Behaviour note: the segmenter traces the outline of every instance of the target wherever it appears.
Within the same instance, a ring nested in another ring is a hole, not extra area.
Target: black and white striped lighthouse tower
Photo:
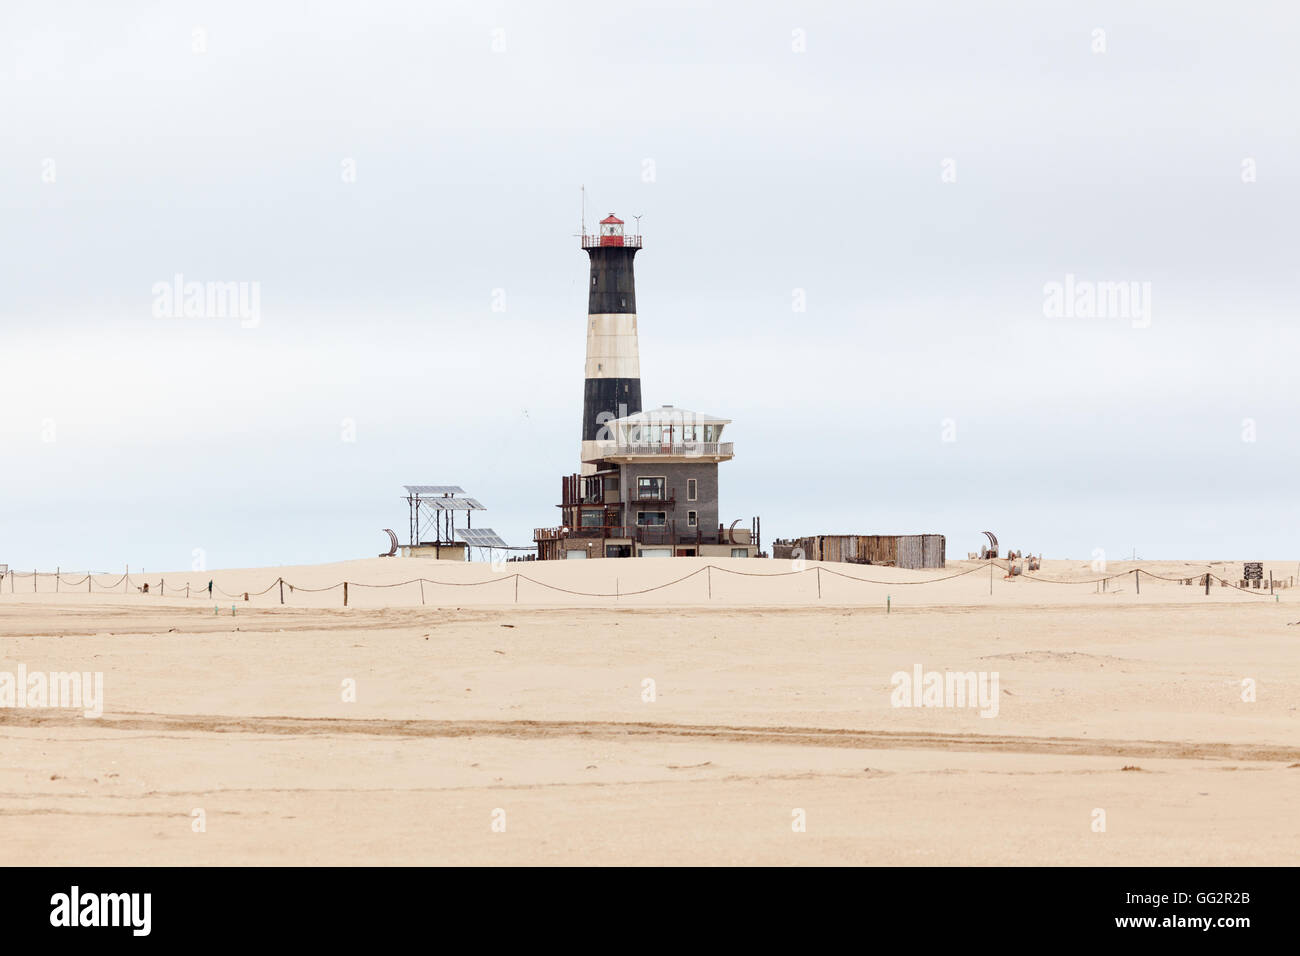
[[[641,244],[641,237],[625,235],[623,221],[611,214],[600,222],[598,235],[582,235],[582,246],[590,256],[590,276],[581,457],[583,475],[595,472],[595,466],[587,461],[596,455],[596,440],[610,437],[601,430],[608,421],[640,412],[642,408],[633,259]]]

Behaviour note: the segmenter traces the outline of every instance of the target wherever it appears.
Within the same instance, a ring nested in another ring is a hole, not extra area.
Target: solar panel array
[[[457,529],[456,534],[468,545],[476,547],[487,547],[508,548],[506,542],[493,530],[489,528],[477,528],[473,529]]]
[[[440,511],[459,511],[486,510],[484,506],[476,499],[468,497],[462,498],[438,498],[422,499],[421,504],[425,507]]]
[[[464,489],[458,486],[450,485],[406,485],[404,487],[408,494],[416,495],[435,494],[464,494]]]

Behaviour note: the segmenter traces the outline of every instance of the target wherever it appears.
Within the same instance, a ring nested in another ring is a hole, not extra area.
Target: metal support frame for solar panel
[[[449,545],[454,543],[456,531],[455,524],[455,513],[462,510],[466,513],[467,527],[470,523],[473,510],[487,510],[479,501],[464,495],[464,489],[455,485],[405,485],[409,514],[409,542],[412,547],[421,544]],[[422,541],[431,524],[434,538],[430,541]],[[420,514],[422,505],[426,515],[422,523]]]

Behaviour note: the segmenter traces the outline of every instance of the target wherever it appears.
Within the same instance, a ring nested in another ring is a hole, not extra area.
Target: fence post
[[[1136,593],[1140,595],[1140,577],[1139,570],[1135,568],[1134,570]]]
[[[817,566],[816,571],[817,586],[819,601],[822,597],[821,584],[821,570],[820,566]]]
[[[56,565],[56,585],[55,592],[58,593],[59,592],[59,588],[61,573],[61,567]],[[1270,575],[1270,581],[1271,579],[1271,573]]]
[[[283,579],[281,576],[279,579],[279,588],[280,604],[283,605],[284,603],[284,584]]]
[[[91,571],[88,570],[87,575],[88,593],[92,593],[92,582]]]
[[[1270,583],[1269,588],[1270,594],[1274,594],[1274,586],[1273,573],[1270,569],[1269,575],[1269,579]]]
[[[711,601],[711,566],[706,566],[706,577],[708,585],[708,597]],[[820,591],[819,594],[820,597]]]
[[[1204,585],[1205,589],[1205,595],[1209,596],[1210,590],[1210,576],[1209,572],[1206,572]]]
[[[343,584],[343,588],[344,606],[347,607],[348,605],[348,582],[344,581]]]

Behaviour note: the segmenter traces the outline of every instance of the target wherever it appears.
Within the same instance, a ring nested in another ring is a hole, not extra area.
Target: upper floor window
[[[662,477],[638,477],[638,499],[665,499],[666,479]]]
[[[688,479],[687,484],[687,498],[689,501],[693,501],[697,500],[697,479]]]

